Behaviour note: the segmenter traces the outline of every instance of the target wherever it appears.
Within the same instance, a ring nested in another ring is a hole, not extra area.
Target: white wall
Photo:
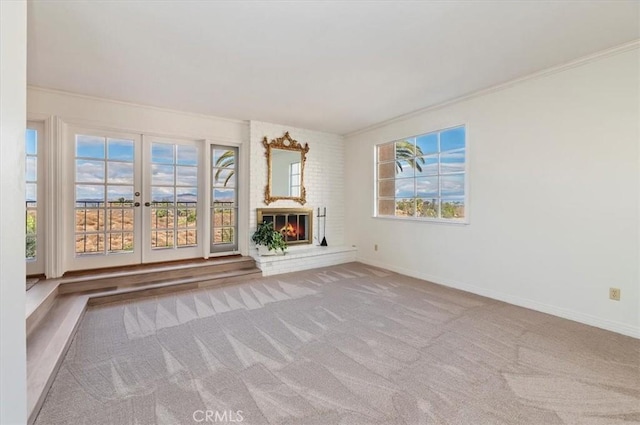
[[[0,423],[5,425],[26,423],[26,367],[25,270],[24,173],[24,143],[26,120],[26,1],[7,2],[3,0],[0,4],[0,61],[2,68],[0,75],[0,295]]]
[[[250,235],[256,230],[256,208],[312,208],[314,212],[313,237],[317,238],[317,208],[327,208],[326,236],[329,246],[340,246],[344,244],[344,214],[345,210],[344,175],[344,144],[342,136],[297,128],[289,126],[255,121],[250,121],[250,165],[251,169],[250,202]],[[304,172],[304,185],[306,189],[307,203],[303,206],[293,201],[280,200],[268,205],[264,204],[264,189],[267,182],[267,164],[262,139],[266,136],[269,141],[283,136],[287,130],[290,136],[302,144],[308,143],[309,147]],[[293,252],[305,246],[291,246],[288,251]],[[324,229],[320,228],[320,239]],[[320,244],[314,238],[314,244]]]
[[[346,193],[349,203],[345,220],[358,226],[347,226],[347,243],[357,244],[359,260],[436,282],[630,335],[640,337],[639,262],[639,174],[639,94],[639,52],[637,44],[633,49],[544,74],[492,92],[419,113],[346,137]],[[375,144],[460,124],[467,126],[470,173],[470,225],[451,225],[372,218],[374,197],[373,162]],[[621,302],[608,300],[609,286],[621,288]]]

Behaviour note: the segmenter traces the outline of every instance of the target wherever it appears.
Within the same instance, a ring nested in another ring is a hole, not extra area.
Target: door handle
[[[140,206],[140,202],[135,202],[134,205],[134,207],[139,207]]]
[[[149,207],[151,205],[150,202],[145,202],[144,205],[145,207]]]

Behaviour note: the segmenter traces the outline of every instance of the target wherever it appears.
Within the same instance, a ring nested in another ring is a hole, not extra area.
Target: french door
[[[67,269],[75,270],[129,265],[199,257],[202,253],[200,237],[202,231],[199,218],[202,213],[199,201],[201,195],[199,181],[201,143],[194,141],[161,139],[133,134],[69,127],[70,146],[72,150],[67,156],[72,162],[73,175],[67,175],[72,191],[67,222],[73,238],[68,242]]]

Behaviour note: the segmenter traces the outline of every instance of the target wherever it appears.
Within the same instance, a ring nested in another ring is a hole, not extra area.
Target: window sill
[[[414,222],[436,224],[448,225],[461,226],[465,226],[470,224],[468,219],[460,220],[449,220],[426,218],[410,217],[388,216],[379,216],[373,215],[372,218],[376,219],[396,221]]]

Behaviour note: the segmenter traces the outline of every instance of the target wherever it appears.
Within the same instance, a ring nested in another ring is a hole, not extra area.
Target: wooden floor
[[[62,278],[41,280],[27,292],[26,318],[27,326],[27,390],[29,423],[33,423],[51,384],[88,305],[107,303],[205,287],[221,286],[240,280],[249,280],[262,277],[262,272],[256,267],[254,259],[238,255],[207,260],[193,260],[67,273]]]

